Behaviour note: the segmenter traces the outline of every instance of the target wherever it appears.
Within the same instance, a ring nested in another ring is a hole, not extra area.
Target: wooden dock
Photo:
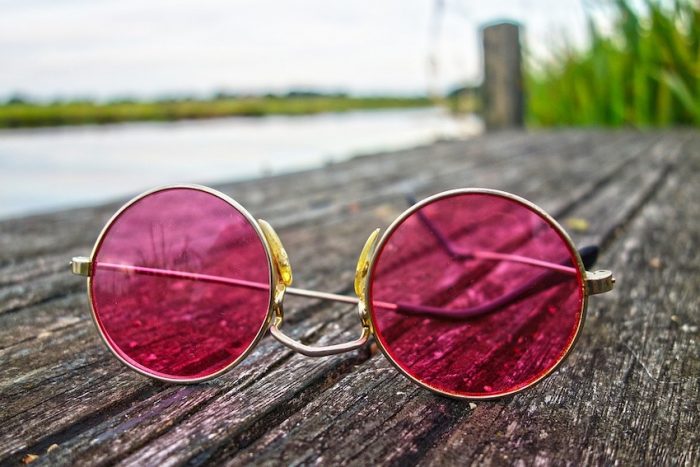
[[[123,367],[102,345],[89,315],[84,280],[69,273],[68,258],[86,253],[117,204],[0,222],[0,464],[122,465],[279,464],[361,465],[550,464],[700,465],[700,133],[691,131],[572,131],[494,133],[464,142],[441,142],[425,147],[355,159],[310,171],[219,187],[276,228],[290,254],[297,287],[351,294],[356,259],[371,228],[384,227],[405,208],[404,192],[411,191],[422,197],[451,188],[476,186],[503,189],[533,200],[563,222],[579,245],[598,244],[602,249],[599,265],[616,272],[616,291],[592,298],[582,336],[568,360],[554,375],[530,390],[498,401],[472,403],[440,397],[418,387],[398,373],[373,345],[348,354],[314,359],[295,354],[268,336],[240,366],[212,382],[183,387],[151,381]],[[358,327],[355,308],[288,297],[285,330],[308,343],[334,343],[354,338]]]

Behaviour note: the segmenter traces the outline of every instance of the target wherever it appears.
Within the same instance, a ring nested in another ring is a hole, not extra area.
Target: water
[[[368,111],[295,117],[236,118],[168,123],[144,123],[37,130],[0,131],[0,219],[102,202],[129,195],[155,186],[172,183],[196,183],[211,184],[315,167],[361,154],[409,147],[443,138],[465,137],[480,131],[481,124],[476,117],[456,119],[442,109],[425,109]]]

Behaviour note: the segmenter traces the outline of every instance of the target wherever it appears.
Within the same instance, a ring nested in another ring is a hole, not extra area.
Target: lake
[[[368,111],[288,117],[238,118],[160,123],[136,123],[112,125],[0,131],[0,218],[7,218],[109,201],[160,185],[174,183],[193,183],[212,184],[316,167],[350,158],[356,155],[405,148],[445,138],[465,138],[481,131],[481,121],[475,116],[455,118],[442,108]]]

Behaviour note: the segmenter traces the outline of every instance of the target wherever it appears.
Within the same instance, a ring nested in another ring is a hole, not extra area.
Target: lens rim
[[[96,313],[92,286],[93,276],[92,271],[87,278],[87,293],[93,322],[103,343],[112,354],[123,364],[130,369],[150,378],[165,382],[181,384],[194,384],[210,380],[222,375],[236,366],[250,354],[265,334],[273,319],[274,288],[277,281],[277,275],[272,262],[272,256],[269,244],[255,218],[241,205],[232,198],[217,190],[205,186],[194,184],[174,184],[160,186],[144,192],[129,200],[114,213],[102,229],[95,242],[90,255],[90,264],[94,264],[95,257],[113,223],[130,207],[142,199],[159,192],[175,189],[188,189],[203,192],[214,196],[226,202],[234,209],[241,213],[253,228],[261,242],[265,251],[267,261],[269,284],[268,310],[265,318],[252,342],[239,357],[223,368],[211,374],[194,378],[171,378],[149,372],[134,365],[120,355],[118,351],[114,348],[99,322]]]
[[[364,289],[364,293],[371,330],[374,335],[377,346],[393,366],[405,376],[418,385],[440,395],[463,400],[493,400],[518,393],[539,383],[552,374],[568,357],[580,337],[587,312],[588,294],[588,286],[585,279],[586,271],[579,253],[568,233],[564,229],[556,220],[539,206],[519,196],[499,190],[480,188],[463,188],[445,191],[426,198],[411,206],[395,219],[385,231],[376,246],[369,261],[368,274]],[[376,332],[375,311],[373,306],[372,289],[374,270],[377,260],[385,245],[397,228],[410,216],[420,209],[427,205],[442,199],[467,194],[483,194],[497,196],[521,204],[524,208],[529,209],[539,215],[554,228],[563,240],[574,258],[577,271],[577,277],[582,295],[581,307],[575,335],[570,341],[559,360],[545,372],[525,386],[509,391],[481,396],[475,395],[466,395],[447,391],[430,385],[413,376],[397,362],[393,358]]]

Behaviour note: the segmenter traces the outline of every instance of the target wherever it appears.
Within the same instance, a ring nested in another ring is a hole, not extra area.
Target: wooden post
[[[524,115],[523,82],[521,64],[520,28],[519,24],[511,22],[502,22],[483,27],[482,32],[484,67],[484,78],[482,89],[485,121],[487,129],[492,130],[519,127],[523,127]]]

